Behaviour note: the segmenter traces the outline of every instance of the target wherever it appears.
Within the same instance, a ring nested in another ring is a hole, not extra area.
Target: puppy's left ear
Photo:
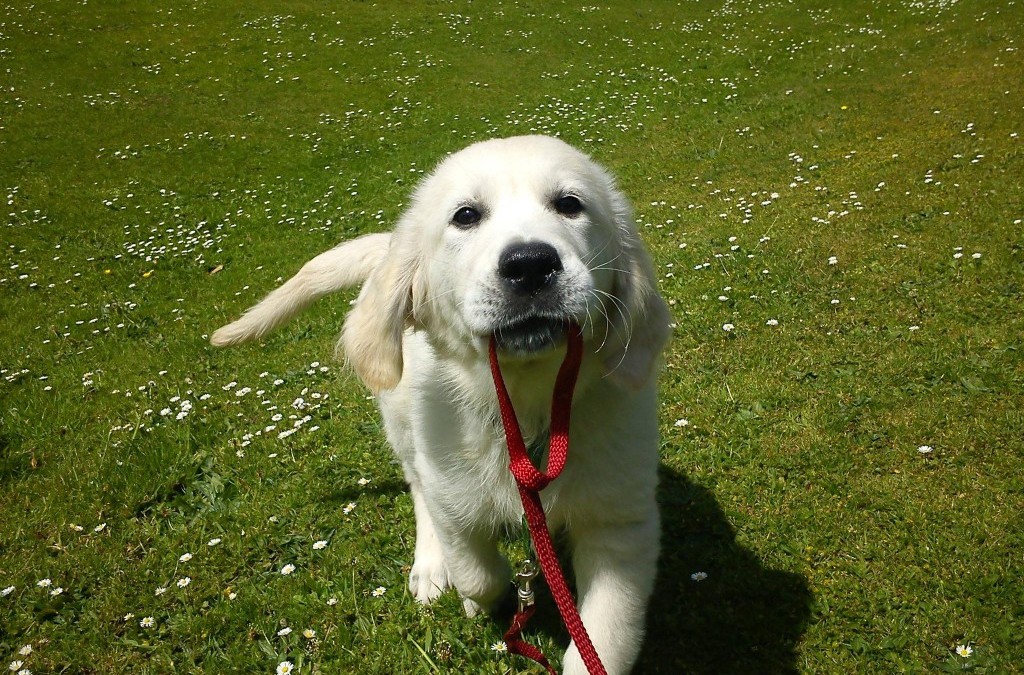
[[[619,228],[621,251],[617,264],[612,293],[618,301],[610,311],[609,337],[612,348],[603,360],[609,377],[629,388],[638,389],[648,382],[659,362],[660,356],[670,336],[670,314],[667,306],[657,289],[653,262],[637,233],[624,197],[613,191],[619,202],[616,206],[616,219]]]

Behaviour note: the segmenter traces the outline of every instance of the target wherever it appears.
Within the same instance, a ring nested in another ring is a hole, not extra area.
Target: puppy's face
[[[481,142],[447,158],[416,190],[412,203],[395,229],[387,257],[366,282],[361,297],[347,318],[342,343],[351,363],[372,390],[396,387],[403,371],[401,342],[407,325],[426,332],[438,349],[460,358],[484,357],[492,335],[505,358],[530,359],[545,355],[562,342],[570,322],[579,323],[591,350],[599,354],[608,372],[629,387],[647,383],[668,335],[668,311],[655,288],[653,266],[635,231],[628,204],[608,174],[585,155],[553,137],[527,136]]]
[[[415,208],[426,208],[431,213],[422,224],[425,250],[423,264],[430,314],[436,318],[431,331],[445,334],[449,346],[470,344],[476,351],[484,351],[493,334],[499,349],[508,356],[527,357],[544,352],[563,341],[569,321],[582,325],[587,336],[603,339],[609,327],[608,314],[620,311],[614,304],[614,266],[621,253],[619,228],[617,224],[615,197],[608,176],[582,154],[554,139],[533,137],[493,141],[473,146],[447,159],[423,188]]]

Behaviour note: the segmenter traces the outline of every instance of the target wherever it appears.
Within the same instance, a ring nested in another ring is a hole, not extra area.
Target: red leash
[[[510,456],[510,469],[518,486],[527,522],[543,573],[570,635],[591,675],[606,675],[606,671],[581,620],[555,552],[539,493],[560,474],[565,465],[568,453],[570,414],[574,388],[582,360],[582,337],[580,327],[572,323],[568,332],[568,349],[557,376],[552,402],[549,452],[547,473],[539,471],[530,460],[512,403],[503,380],[498,362],[496,343],[492,336],[489,350],[490,364]],[[544,666],[552,675],[556,673],[541,652],[518,636],[535,609],[530,605],[518,611],[504,639],[510,651],[530,658]]]

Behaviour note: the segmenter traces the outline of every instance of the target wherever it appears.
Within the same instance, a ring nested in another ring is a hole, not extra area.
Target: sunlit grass
[[[214,352],[205,336],[340,239],[390,227],[416,181],[446,154],[483,137],[524,133],[553,133],[591,153],[614,172],[633,201],[676,323],[662,387],[664,551],[641,673],[1019,671],[1024,658],[1022,418],[1021,285],[1024,273],[1020,7],[938,1],[890,3],[619,3],[581,6],[544,3],[244,3],[233,9],[184,3],[10,3],[0,15],[0,514],[0,665],[33,672],[517,672],[530,666],[492,648],[505,628],[486,619],[466,620],[452,594],[422,609],[404,589],[413,546],[412,508],[366,392],[331,355],[351,294],[326,301],[260,345]],[[547,602],[531,636],[556,658],[567,640]]]

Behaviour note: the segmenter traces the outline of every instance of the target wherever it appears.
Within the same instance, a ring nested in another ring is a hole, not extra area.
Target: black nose
[[[549,244],[542,242],[527,242],[509,246],[501,254],[498,265],[498,274],[515,294],[526,296],[533,295],[551,284],[557,275],[563,268],[561,260],[555,248]]]

